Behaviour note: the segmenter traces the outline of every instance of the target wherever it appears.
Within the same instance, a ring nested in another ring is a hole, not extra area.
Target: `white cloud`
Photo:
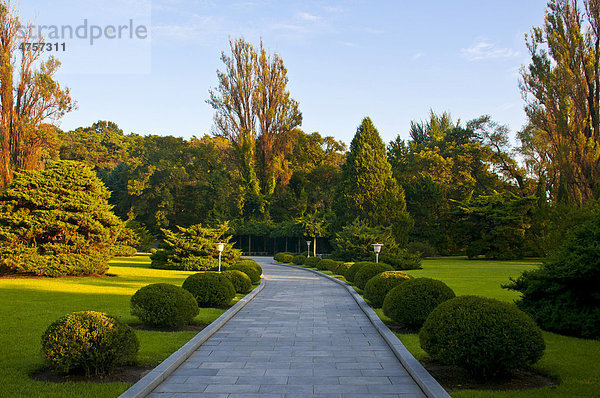
[[[372,34],[380,35],[381,34],[385,33],[385,31],[380,29],[370,28],[364,28],[365,32]]]
[[[474,61],[492,59],[505,59],[519,56],[519,53],[509,48],[499,48],[494,44],[486,40],[480,40],[470,47],[461,49],[461,56],[470,61]]]
[[[418,52],[414,54],[413,55],[411,58],[413,61],[423,57],[425,54],[421,52]]]
[[[303,20],[313,22],[318,21],[320,18],[318,16],[304,12],[300,12],[299,14],[298,12],[298,17]]]

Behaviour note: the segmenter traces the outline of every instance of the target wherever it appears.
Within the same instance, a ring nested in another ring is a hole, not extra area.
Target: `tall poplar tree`
[[[61,63],[53,57],[42,61],[43,51],[35,50],[29,44],[33,42],[43,42],[43,38],[32,37],[31,33],[23,30],[15,8],[8,2],[0,0],[0,186],[6,186],[12,181],[14,171],[40,168],[43,150],[56,145],[56,128],[53,124],[66,113],[73,109],[75,105],[70,96],[69,89],[61,87],[54,77]]]
[[[281,174],[289,173],[286,156],[291,151],[295,128],[301,124],[302,116],[298,108],[298,103],[292,99],[287,89],[288,76],[282,59],[278,54],[268,55],[261,41],[259,50],[243,39],[230,39],[231,56],[222,53],[222,60],[225,66],[225,71],[218,71],[218,86],[210,92],[209,104],[215,109],[214,121],[216,134],[224,137],[231,142],[231,153],[246,187],[246,213],[264,213],[264,198],[271,196],[274,192],[277,179]]]
[[[521,71],[522,78],[521,89],[527,104],[525,109],[531,124],[530,131],[537,135],[528,142],[539,141],[539,151],[543,156],[549,155],[552,166],[558,172],[557,187],[550,187],[563,201],[580,205],[593,198],[600,187],[600,0],[585,0],[582,7],[580,0],[550,0],[543,26],[534,28],[527,38],[527,44],[532,60],[529,66]]]
[[[358,129],[351,143],[346,162],[343,167],[341,181],[338,187],[336,213],[340,221],[347,224],[359,219],[371,226],[392,226],[397,241],[405,242],[412,226],[412,220],[406,210],[406,204],[403,190],[393,176],[391,166],[387,159],[385,145],[370,118],[365,117]]]

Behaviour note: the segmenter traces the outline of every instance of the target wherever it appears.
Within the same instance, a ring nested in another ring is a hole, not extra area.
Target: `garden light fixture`
[[[378,263],[378,257],[380,252],[383,245],[384,244],[376,243],[374,244],[372,244],[376,258],[376,263]]]
[[[307,253],[307,257],[310,257],[310,248],[311,242],[310,240],[306,240],[306,241],[308,248]]]
[[[221,271],[221,258],[222,252],[224,249],[225,243],[216,243],[216,249],[217,249],[219,253],[218,272],[220,275]]]

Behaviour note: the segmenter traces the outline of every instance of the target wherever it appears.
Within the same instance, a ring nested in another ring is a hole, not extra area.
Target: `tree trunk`
[[[316,257],[317,250],[316,249],[317,243],[317,239],[315,236],[313,239],[313,256]]]

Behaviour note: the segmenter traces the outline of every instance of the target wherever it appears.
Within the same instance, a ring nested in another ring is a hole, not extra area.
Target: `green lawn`
[[[139,323],[138,319],[129,314],[129,299],[139,288],[148,284],[162,282],[180,285],[191,272],[149,269],[149,256],[138,256],[131,258],[118,258],[111,261],[109,273],[117,276],[111,277],[60,278],[53,279],[31,278],[0,278],[0,397],[116,397],[131,385],[126,383],[52,383],[33,381],[28,374],[44,365],[40,353],[41,346],[40,337],[51,322],[70,312],[86,310],[100,311],[115,315],[130,324]],[[135,330],[141,343],[137,361],[143,365],[157,365],[193,337],[197,333],[192,331],[176,332],[164,332]],[[220,309],[201,309],[200,315],[194,319],[194,323],[211,323],[226,310]]]
[[[452,397],[541,397],[545,398],[560,397],[600,397],[600,341],[581,339],[543,332],[547,347],[544,356],[535,367],[545,373],[559,378],[561,382],[556,388],[543,388],[532,390],[499,392],[463,390],[453,392]],[[509,276],[517,276],[524,270],[535,268],[538,263],[531,261],[476,261],[453,257],[423,260],[423,270],[406,271],[414,277],[430,277],[444,281],[459,295],[469,294],[486,296],[512,302],[518,297],[517,293],[503,289],[499,286],[508,281]],[[426,358],[427,354],[420,348],[417,334],[398,334],[399,338],[411,353],[418,359]],[[377,310],[378,315],[386,320],[381,310]]]

